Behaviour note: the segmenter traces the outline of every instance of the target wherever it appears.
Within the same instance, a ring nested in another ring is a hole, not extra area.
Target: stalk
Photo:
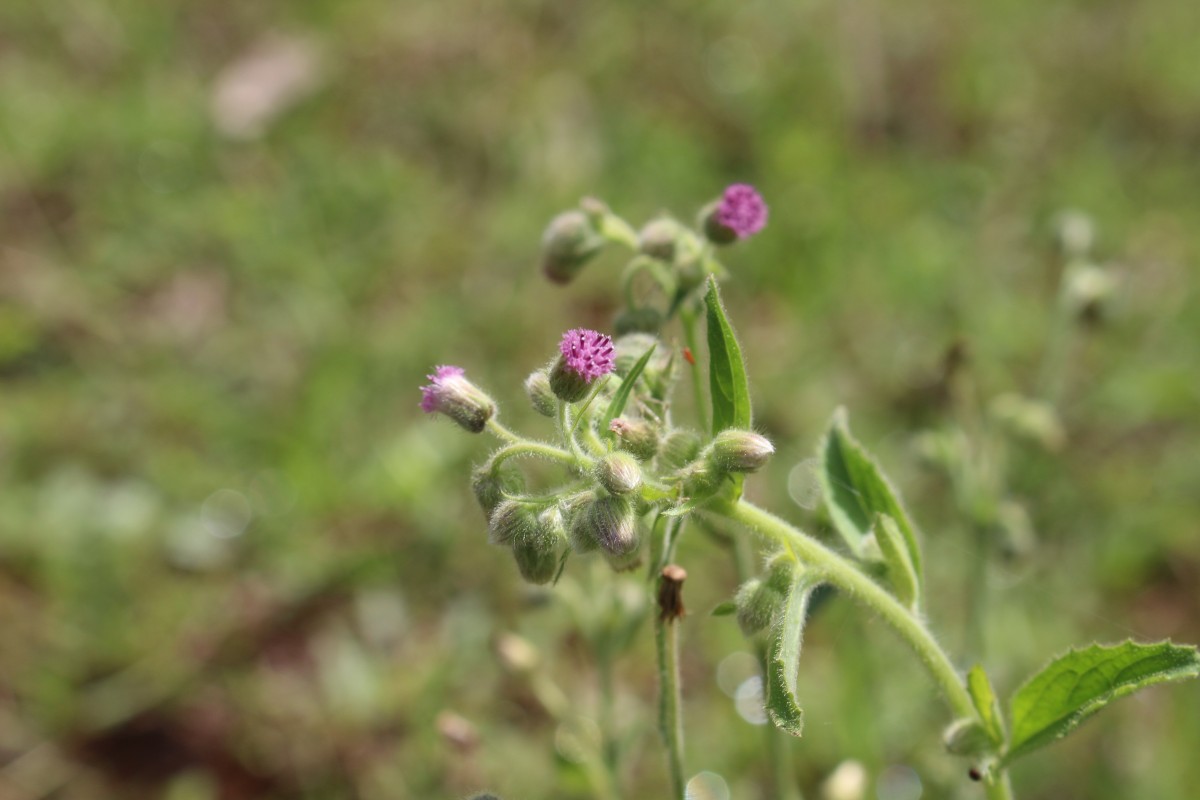
[[[956,668],[923,622],[851,562],[780,518],[743,500],[735,502],[720,500],[706,507],[708,511],[723,516],[783,545],[804,564],[821,572],[826,580],[878,614],[912,649],[935,682],[955,717],[978,718],[974,705]],[[1011,789],[1006,772],[1002,768],[985,786],[989,800],[1011,800]]]

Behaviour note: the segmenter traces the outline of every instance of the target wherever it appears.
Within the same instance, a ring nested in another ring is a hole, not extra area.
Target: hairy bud
[[[604,457],[597,462],[594,472],[597,480],[606,490],[615,495],[621,495],[636,491],[641,486],[642,480],[641,470],[637,462],[631,454],[618,451]]]
[[[556,397],[568,403],[578,402],[586,396],[593,381],[612,372],[615,366],[614,345],[610,337],[588,329],[572,329],[564,334],[560,343],[560,356],[551,370],[549,377],[550,387]]]
[[[764,437],[751,431],[727,430],[718,434],[712,443],[711,458],[714,465],[722,471],[747,473],[754,472],[764,466],[774,452],[774,446]]]
[[[762,229],[767,221],[768,209],[761,196],[754,188],[746,184],[734,184],[726,188],[720,199],[706,206],[700,211],[701,227],[709,241],[717,245],[726,245],[743,238],[749,237]]]
[[[1069,267],[1064,278],[1063,301],[1072,315],[1084,322],[1100,322],[1104,311],[1116,288],[1116,281],[1110,271],[1091,263],[1077,263]]]
[[[531,373],[525,380],[524,387],[533,409],[543,416],[553,418],[556,414],[557,408],[556,399],[551,386],[549,376],[546,370],[540,369]]]
[[[463,369],[455,366],[439,366],[433,374],[426,376],[432,383],[421,388],[422,393],[421,408],[427,413],[440,413],[450,418],[465,429],[473,433],[482,432],[487,422],[496,414],[496,405],[490,397],[466,378]]]
[[[663,441],[660,449],[659,458],[666,469],[679,469],[691,462],[698,456],[702,442],[700,434],[694,431],[683,429],[676,429],[668,434]]]
[[[493,468],[487,465],[478,468],[472,473],[471,487],[476,499],[485,515],[489,519],[497,506],[505,499],[505,495],[519,494],[525,490],[524,477],[518,469],[502,462],[499,466]]]
[[[497,545],[509,545],[515,541],[525,539],[531,535],[536,525],[536,516],[531,506],[525,503],[512,500],[503,500],[494,509],[489,519],[488,534],[488,542]]]
[[[656,334],[660,329],[663,323],[662,314],[656,309],[648,307],[633,309],[627,309],[618,314],[614,321],[614,332],[618,336],[636,333]]]
[[[666,217],[653,220],[645,225],[639,233],[638,243],[639,251],[648,256],[669,263],[674,260],[677,250],[678,240],[684,231],[684,227],[674,220]]]
[[[641,461],[646,461],[654,457],[658,449],[658,434],[654,426],[644,420],[634,420],[618,417],[610,423],[609,430],[616,435],[619,447]]]
[[[556,283],[565,284],[571,281],[586,264],[603,248],[605,241],[597,230],[591,217],[586,212],[574,210],[559,214],[549,224],[543,235],[542,243],[543,247],[542,269],[547,278]]]
[[[1007,393],[996,397],[989,406],[989,412],[1005,431],[1016,438],[1025,440],[1036,444],[1051,452],[1057,451],[1065,444],[1066,434],[1055,410],[1050,404],[1011,393]]]
[[[512,541],[512,551],[520,573],[525,580],[534,584],[545,584],[553,578],[557,571],[560,544],[564,537],[563,521],[560,510],[556,507],[551,507],[538,514],[533,524],[526,534]]]
[[[608,554],[614,556],[624,556],[635,550],[639,544],[636,529],[636,518],[633,506],[627,499],[614,495],[593,499],[586,507],[576,512],[572,517],[569,532],[572,548],[581,553],[598,547]]]
[[[743,583],[735,597],[737,611],[736,616],[738,624],[745,636],[751,637],[769,626],[776,612],[782,606],[783,596],[758,578],[752,578]]]

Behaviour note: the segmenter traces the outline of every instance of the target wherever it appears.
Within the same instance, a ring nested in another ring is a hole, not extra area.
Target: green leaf
[[[1200,676],[1200,658],[1195,647],[1162,642],[1148,645],[1127,641],[1121,644],[1109,646],[1093,645],[1081,650],[1073,650],[1055,659],[1018,689],[1011,700],[1012,736],[1003,762],[1010,763],[1015,759],[1065,736],[1084,720],[1114,700],[1150,685]]]
[[[778,615],[773,627],[767,666],[766,709],[770,718],[777,727],[794,736],[801,737],[803,725],[803,712],[799,705],[796,694],[799,657],[809,601],[818,582],[810,570],[797,569],[782,612]]]
[[[920,599],[920,581],[904,538],[895,520],[888,514],[878,514],[874,532],[887,569],[887,575],[897,598],[911,609],[917,610]]]
[[[710,612],[710,616],[719,617],[728,616],[737,612],[737,605],[735,601],[731,600],[727,600],[719,604]]]
[[[977,712],[989,737],[997,747],[1003,745],[1005,737],[1003,722],[1000,712],[998,701],[986,673],[981,665],[975,665],[969,672],[967,678],[967,688]]]
[[[873,459],[849,431],[845,409],[837,408],[819,450],[823,467],[820,473],[821,484],[834,525],[855,554],[861,555],[864,538],[870,533],[877,514],[885,514],[894,520],[902,536],[919,590],[923,573],[921,553],[914,529],[895,491]]]
[[[607,409],[600,422],[600,429],[603,434],[612,437],[616,436],[608,430],[611,422],[622,413],[626,405],[635,385],[657,346],[657,343],[649,348],[631,368],[611,400]]]
[[[714,435],[728,428],[748,430],[751,425],[751,410],[748,381],[740,348],[731,325],[728,320],[721,302],[715,278],[710,276],[705,301],[707,308],[707,340],[709,351],[710,388],[712,399],[712,431]]]

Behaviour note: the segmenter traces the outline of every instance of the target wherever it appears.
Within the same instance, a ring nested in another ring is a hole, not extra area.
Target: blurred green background
[[[835,405],[847,404],[856,430],[899,483],[926,535],[933,625],[960,651],[966,545],[944,484],[915,468],[911,436],[944,413],[922,393],[952,342],[965,342],[974,392],[1035,391],[1062,264],[1054,246],[1055,217],[1069,207],[1091,214],[1098,233],[1094,254],[1120,281],[1110,314],[1074,339],[1059,405],[1070,443],[1056,455],[1021,449],[1012,463],[1013,490],[1027,501],[1039,542],[1030,559],[992,570],[988,662],[1003,695],[1050,655],[1091,639],[1200,640],[1200,320],[1195,266],[1200,235],[1200,20],[1192,1],[988,0],[981,2],[610,0],[274,1],[5,0],[0,15],[0,798],[456,798],[487,787],[509,800],[588,797],[562,730],[496,645],[517,633],[538,651],[542,670],[586,716],[596,707],[595,670],[554,592],[528,592],[505,552],[488,547],[466,475],[491,444],[419,413],[417,388],[433,364],[458,363],[496,396],[511,427],[548,436],[525,402],[520,380],[548,358],[564,328],[609,325],[621,261],[602,258],[568,289],[547,285],[536,270],[540,231],[553,213],[592,193],[635,222],[667,207],[685,219],[730,181],[754,182],[772,207],[767,231],[730,252],[725,296],[751,367],[757,423],[781,448],[774,465],[749,483],[752,496],[802,522],[817,524],[786,493],[790,465],[808,456]],[[884,628],[837,597],[811,621],[801,673],[807,735],[792,745],[797,780],[809,797],[843,759],[860,760],[872,778],[866,796],[897,800],[897,766],[915,770],[926,798],[981,796],[938,742],[945,714],[915,662]],[[1200,783],[1200,685],[1189,683],[1127,699],[1013,772],[1021,798],[1189,798]],[[732,570],[709,542],[689,537],[679,556],[692,575],[683,632],[689,769],[715,772],[738,800],[762,797],[761,733],[718,685],[718,665],[748,648],[732,622],[705,613],[735,588]],[[648,626],[618,665],[620,719],[629,738],[627,798],[664,797],[665,782],[653,726],[653,651]]]

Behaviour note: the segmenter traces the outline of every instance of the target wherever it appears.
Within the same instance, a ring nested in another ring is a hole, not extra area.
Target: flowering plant
[[[544,235],[542,270],[554,282],[566,283],[610,243],[626,246],[633,254],[620,278],[626,306],[614,321],[615,338],[584,328],[565,332],[554,359],[525,378],[525,389],[533,409],[555,421],[556,442],[521,437],[498,422],[495,403],[456,367],[439,367],[423,390],[422,409],[442,413],[470,432],[488,430],[504,443],[472,475],[473,491],[488,520],[488,541],[509,548],[522,577],[536,584],[557,582],[572,555],[597,554],[617,572],[646,565],[659,608],[655,627],[660,687],[659,722],[674,799],[685,793],[677,636],[686,571],[673,560],[685,527],[753,532],[763,544],[761,575],[750,574],[740,559],[742,584],[716,614],[733,614],[760,654],[767,716],[784,735],[800,736],[804,721],[797,694],[801,638],[813,592],[824,585],[846,594],[880,617],[905,641],[939,689],[952,715],[943,739],[949,753],[969,760],[966,772],[992,800],[1013,797],[1007,769],[1019,758],[1059,738],[1114,699],[1155,683],[1200,676],[1197,649],[1168,643],[1091,646],[1055,658],[1014,692],[1004,714],[982,663],[964,671],[940,645],[926,622],[925,558],[919,530],[879,463],[851,433],[846,411],[838,408],[818,446],[816,476],[839,546],[833,547],[743,498],[744,477],[764,467],[775,451],[770,441],[754,430],[748,380],[740,346],[720,298],[718,280],[727,274],[717,256],[720,248],[762,231],[768,207],[754,188],[738,183],[701,211],[694,229],[662,216],[637,231],[602,203],[591,199],[553,219]],[[562,480],[547,490],[534,491],[515,463],[524,457],[549,461],[562,469]],[[672,391],[686,363],[698,426],[677,423]],[[776,764],[774,797],[796,797],[785,764]],[[678,318],[684,346],[672,347],[661,336],[664,327]],[[708,380],[698,362],[700,317],[704,316]],[[778,748],[767,748],[769,758],[783,759]]]

